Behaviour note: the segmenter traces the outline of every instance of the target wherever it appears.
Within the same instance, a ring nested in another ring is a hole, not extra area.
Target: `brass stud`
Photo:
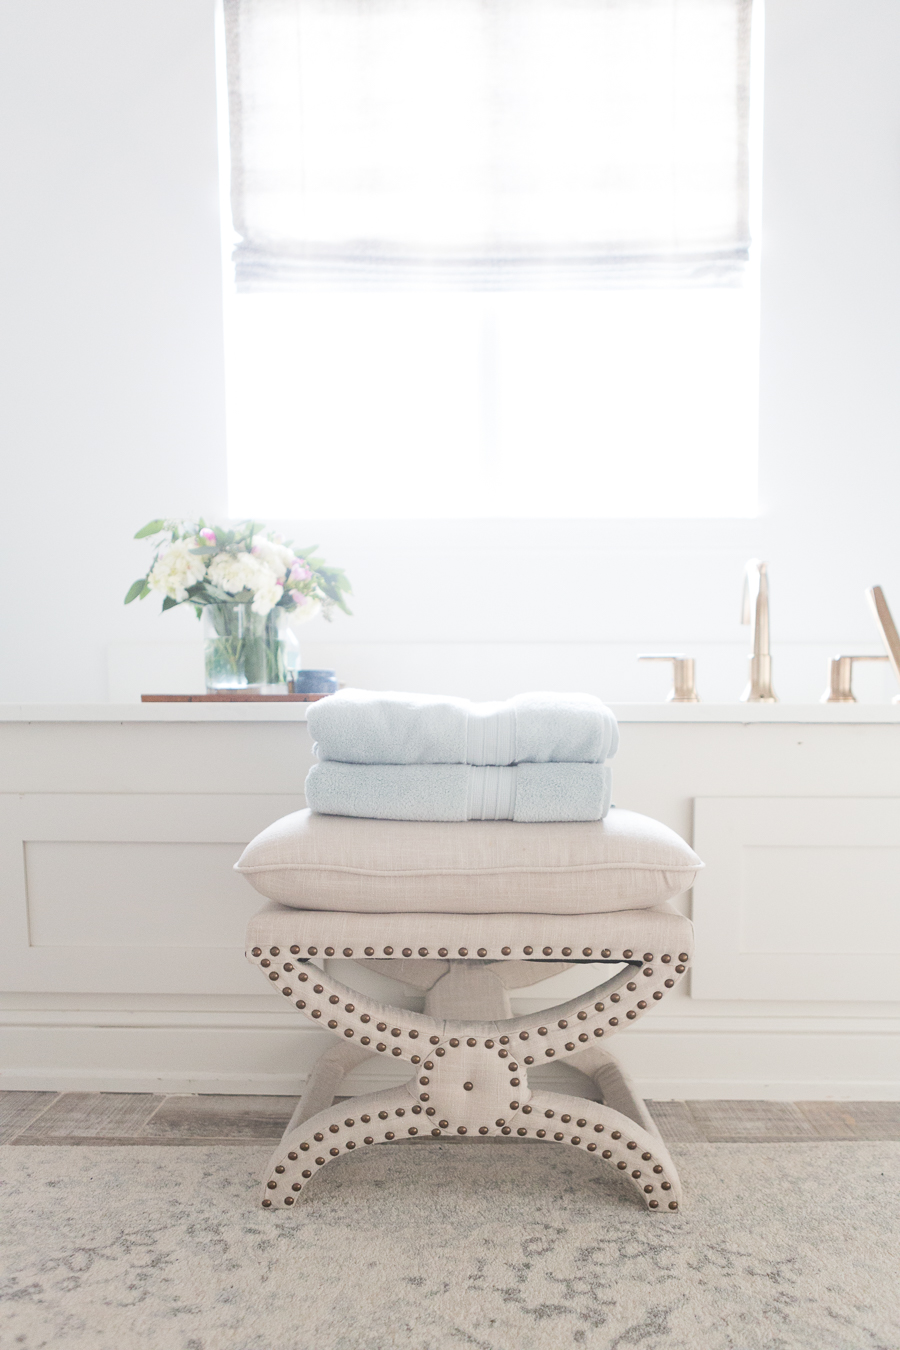
[[[314,1135],[314,1139],[320,1143],[324,1138],[324,1133],[318,1132]]]
[[[648,1007],[646,1000],[640,1000],[637,1004],[637,1008],[641,1010],[646,1009],[647,1005]]]
[[[272,963],[265,957],[260,963],[261,966],[265,968],[269,967]]]
[[[396,1108],[394,1114],[401,1118],[405,1113],[405,1108]]]
[[[675,966],[676,973],[682,974],[686,967],[680,964]]]
[[[610,1001],[616,1003],[620,1001],[621,996],[617,993],[613,993],[610,997]]]
[[[577,1119],[576,1124],[579,1128],[583,1128],[587,1125],[587,1121],[584,1119]]]
[[[566,1019],[561,1019],[557,1024],[559,1028],[564,1029],[569,1025]]]
[[[371,1119],[370,1114],[363,1114],[360,1118],[363,1123],[368,1123]]]
[[[510,1079],[510,1085],[515,1087],[520,1085],[520,1080],[517,1076]]]
[[[561,1131],[554,1134],[554,1140],[558,1141],[562,1141],[564,1139],[564,1135]]]
[[[402,1033],[401,1028],[391,1028],[391,1035],[395,1037],[399,1037]]]
[[[630,948],[623,951],[623,958],[630,958],[633,956],[633,952]]]
[[[536,1131],[537,1138],[544,1138],[546,1135],[546,1130],[542,1128]]]
[[[308,1151],[310,1146],[308,1142],[302,1142],[300,1146],[301,1151]],[[296,1156],[294,1155],[288,1154],[289,1158]]]
[[[605,1128],[603,1124],[595,1124],[593,1128],[594,1128],[594,1132],[601,1133],[603,1132]]]
[[[276,947],[272,947],[270,950],[270,956],[278,956],[280,953],[280,948]]]
[[[511,1134],[511,1127],[505,1125],[501,1130],[501,1134],[506,1135]]]
[[[364,1144],[370,1145],[374,1143],[374,1139],[371,1135],[364,1138]]]
[[[649,1194],[654,1190],[653,1186],[648,1184],[643,1187],[644,1192]]]
[[[683,952],[679,954],[679,960],[683,962],[688,961],[689,957],[688,953]]]
[[[394,1140],[395,1136],[394,1132],[390,1131],[387,1131],[384,1136],[385,1139],[389,1141]]]
[[[252,954],[255,958],[261,956],[262,952],[261,948],[255,946],[252,950]]]
[[[448,1128],[448,1121],[444,1120],[440,1120],[439,1123],[440,1127],[444,1129]]]
[[[343,955],[346,957],[352,957],[353,953],[353,949],[349,948],[343,948]]]
[[[581,1144],[581,1140],[579,1136],[573,1136],[570,1141],[571,1144],[576,1146]]]
[[[314,1160],[317,1166],[324,1166],[326,1160],[322,1157],[318,1157]]]
[[[672,988],[675,982],[671,979],[667,979],[664,983],[666,988]]]
[[[619,1018],[615,1017],[609,1018],[609,1024],[612,1026],[617,1026]]]
[[[639,1179],[642,1174],[639,1168],[632,1171],[631,1175],[633,1179]]]
[[[661,991],[655,991],[653,994],[653,999],[656,1000],[662,999],[663,995]]]
[[[628,991],[632,992],[637,989],[637,985],[633,982],[629,982],[626,987]]]
[[[523,949],[524,955],[531,955],[533,952],[533,947],[529,946],[525,946]]]
[[[335,949],[332,947],[326,947],[324,950],[324,954],[327,956],[333,956]]]
[[[523,1114],[532,1114],[532,1107],[529,1105],[524,1105],[522,1109]]]
[[[571,956],[572,952],[572,949],[568,947],[564,947],[562,950],[562,955],[566,957]]]
[[[586,1042],[589,1040],[589,1036],[585,1033],[581,1033],[578,1038],[579,1042]]]
[[[612,1156],[612,1151],[608,1149],[607,1150],[603,1150],[601,1156],[605,1159],[610,1159]]]
[[[574,1042],[565,1042],[565,1049],[570,1052],[576,1048]]]
[[[307,951],[309,956],[313,956],[317,955],[318,951],[317,947],[308,947]]]
[[[667,1181],[661,1182],[661,1189],[666,1190],[671,1190],[671,1184]]]
[[[505,1035],[501,1035],[499,1039],[501,1045],[506,1045],[509,1041],[509,1037]]]
[[[663,1167],[658,1164],[653,1167],[653,1172],[656,1174],[661,1174],[663,1171]]]
[[[298,1155],[296,1151],[290,1151],[287,1156],[289,1160],[293,1161],[297,1160]]]
[[[553,948],[549,947],[544,947],[542,950],[544,956],[551,956]]]
[[[552,1047],[545,1050],[545,1056],[549,1057],[553,1057],[555,1055],[555,1051]]]
[[[426,1060],[424,1064],[423,1063],[423,1068],[429,1071],[434,1069],[434,1063],[430,1060]]]
[[[281,988],[281,992],[283,996],[290,997],[293,992],[291,988],[287,986]]]
[[[487,1135],[489,1132],[489,1127],[485,1126],[481,1126],[483,1127],[479,1127],[478,1133],[482,1135]]]
[[[529,1039],[529,1033],[526,1031],[521,1031],[519,1034],[519,1040],[525,1040]]]
[[[262,1201],[262,1207],[271,1207],[272,1201],[265,1197]]]
[[[430,1100],[430,1095],[427,1093],[420,1093],[420,1101],[426,1102]]]
[[[274,1180],[270,1180],[267,1184],[268,1189],[276,1189],[278,1184]]]
[[[434,1136],[440,1136],[441,1132],[440,1128],[434,1127],[430,1133]]]
[[[428,949],[423,947],[418,949],[418,953],[420,957],[426,957],[428,954]]]
[[[503,947],[501,950],[501,954],[508,957],[511,953],[511,948],[507,947]]]
[[[329,1132],[335,1133],[339,1132],[340,1127],[336,1124],[332,1124],[329,1128]]]
[[[345,1037],[350,1038],[354,1037],[354,1030],[351,1028],[347,1028],[344,1032]]]
[[[427,1107],[425,1113],[428,1116],[435,1116],[436,1112],[435,1108],[431,1107]]]
[[[479,948],[477,951],[477,955],[482,958],[487,956],[487,948]]]
[[[670,963],[672,958],[670,954],[663,954],[660,960],[664,963]]]
[[[279,1174],[284,1173],[285,1169],[286,1168],[280,1164],[275,1167],[274,1171]]]
[[[563,1123],[570,1123],[571,1119],[572,1119],[570,1114],[563,1114],[559,1117]]]
[[[527,1066],[534,1063],[534,1057],[530,1055],[524,1057],[524,1062]]]
[[[544,1115],[548,1118],[554,1118],[555,1112],[551,1109],[546,1109]]]
[[[468,954],[468,949],[464,948],[460,948],[458,951],[458,955],[461,957],[466,957]]]
[[[633,1020],[637,1015],[634,1010],[629,1010],[626,1014],[626,1018]]]
[[[457,1038],[451,1038],[449,1041],[449,1045],[454,1048],[458,1047],[460,1042]]]
[[[597,1150],[597,1145],[595,1142],[591,1142],[587,1144],[587,1151],[593,1152]]]
[[[279,972],[275,971],[269,973],[269,979],[273,981],[277,981],[280,977]]]
[[[384,954],[388,956],[393,955],[393,950],[394,950],[392,946],[387,946],[383,948]]]
[[[457,1127],[457,1133],[463,1135],[467,1133],[467,1127],[461,1125]]]
[[[658,1200],[651,1200],[649,1203],[649,1207],[652,1209],[658,1208]]]
[[[445,958],[448,954],[448,949],[444,947],[438,949],[438,955]]]
[[[320,984],[315,984],[314,987],[314,991],[316,994],[320,994],[324,992],[324,987]]]
[[[412,1136],[417,1135],[418,1131],[417,1127],[413,1126],[408,1127],[408,1134]]]
[[[588,1015],[585,1010],[578,1011],[577,1018],[579,1020],[586,1020]]]
[[[590,957],[593,953],[591,947],[587,947],[583,949],[583,955],[586,957]]]
[[[642,972],[645,977],[649,977],[653,975],[653,969],[650,967],[645,967]]]
[[[474,1084],[471,1082],[466,1082],[463,1084],[464,1090],[469,1091],[473,1090]]]
[[[349,1150],[355,1149],[356,1145],[354,1141],[351,1140],[346,1142],[346,1148]]]
[[[467,1038],[467,1044],[469,1047],[473,1047],[477,1045],[477,1040],[474,1038]]]
[[[611,1137],[614,1139],[621,1139],[621,1131],[616,1130],[611,1133]]]
[[[384,1120],[388,1118],[388,1112],[384,1111],[379,1111],[378,1115],[380,1120]]]
[[[375,948],[371,947],[366,947],[364,950],[366,956],[373,956]]]
[[[307,982],[309,977],[307,973],[303,972],[298,972],[298,980],[301,982]]]
[[[601,950],[601,956],[604,958],[609,958],[611,955],[611,949],[606,948]]]
[[[412,957],[412,949],[407,947],[402,949],[402,955],[405,957]]]
[[[430,1084],[430,1079],[426,1076],[422,1076],[419,1080],[420,1084],[424,1086]]]
[[[438,1047],[436,1051],[434,1052],[437,1057],[441,1057],[445,1055],[446,1051],[444,1047]]]
[[[295,1192],[299,1192],[302,1188],[302,1184],[298,1182],[294,1182],[291,1189]]]
[[[290,948],[290,952],[294,955],[299,955],[301,949],[299,945],[292,945]]]
[[[519,1106],[520,1105],[518,1101],[511,1101],[509,1104],[511,1110],[515,1111],[518,1110]]]
[[[519,1127],[516,1132],[520,1136],[527,1136],[527,1129],[524,1127]]]
[[[494,1048],[494,1041],[490,1039],[485,1041],[485,1048],[491,1049]]]
[[[627,1162],[623,1161],[619,1161],[617,1164],[617,1168],[620,1170],[627,1170]]]
[[[431,1045],[438,1045],[440,1037],[434,1035],[429,1038]]]
[[[668,1205],[669,1210],[677,1210],[678,1206],[678,1201],[670,1201]]]
[[[333,1019],[328,1021],[327,1025],[332,1029],[336,1029],[338,1025],[337,1021],[333,1020]]]
[[[412,1029],[407,1033],[411,1039],[417,1039],[419,1034],[418,1030]]]
[[[376,1050],[379,1052],[384,1052],[387,1048],[384,1043],[378,1043],[376,1046]]]

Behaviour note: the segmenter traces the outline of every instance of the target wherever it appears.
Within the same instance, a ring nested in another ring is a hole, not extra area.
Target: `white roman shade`
[[[240,290],[282,290],[317,284],[368,287],[448,285],[472,289],[621,285],[670,281],[729,285],[741,274],[749,248],[747,144],[750,0],[225,0],[230,113],[236,280]]]

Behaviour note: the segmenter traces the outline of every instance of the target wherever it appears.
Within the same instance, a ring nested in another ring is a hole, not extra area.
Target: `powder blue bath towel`
[[[505,702],[475,703],[455,697],[346,689],[309,706],[308,723],[320,759],[371,765],[386,764],[503,765],[557,762],[602,763],[613,757],[619,744],[616,717],[595,695],[540,692],[521,694]]]
[[[520,764],[513,766],[475,766],[463,764],[358,765],[327,761],[314,765],[307,776],[305,788],[308,806],[318,813],[391,820],[429,821],[508,820],[531,823],[600,820],[606,815],[610,805],[611,769],[605,765],[585,763]]]

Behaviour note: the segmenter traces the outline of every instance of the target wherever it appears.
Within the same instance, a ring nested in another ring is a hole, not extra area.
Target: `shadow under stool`
[[[517,914],[367,913],[299,909],[272,902],[249,922],[247,958],[261,969],[272,989],[337,1038],[320,1058],[264,1177],[262,1203],[266,1208],[292,1206],[327,1163],[355,1150],[417,1136],[521,1137],[574,1146],[627,1176],[649,1211],[677,1211],[682,1195],[677,1173],[652,1118],[608,1048],[609,1041],[661,1001],[687,973],[693,946],[692,924],[668,904],[592,914]],[[423,1013],[397,1008],[350,988],[312,963],[318,958],[346,958],[425,992]],[[577,965],[595,965],[600,982],[590,991],[542,1012],[512,1017],[508,991],[533,984]],[[403,1085],[333,1103],[346,1073],[373,1056],[391,1057],[409,1066],[410,1078]],[[564,1060],[587,1077],[594,1100],[529,1087],[529,1070],[552,1060]]]

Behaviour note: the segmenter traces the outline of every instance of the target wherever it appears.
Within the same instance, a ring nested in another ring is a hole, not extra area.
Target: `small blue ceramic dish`
[[[299,694],[329,694],[338,692],[338,683],[335,670],[326,669],[301,669],[295,672],[292,684],[292,692]]]

